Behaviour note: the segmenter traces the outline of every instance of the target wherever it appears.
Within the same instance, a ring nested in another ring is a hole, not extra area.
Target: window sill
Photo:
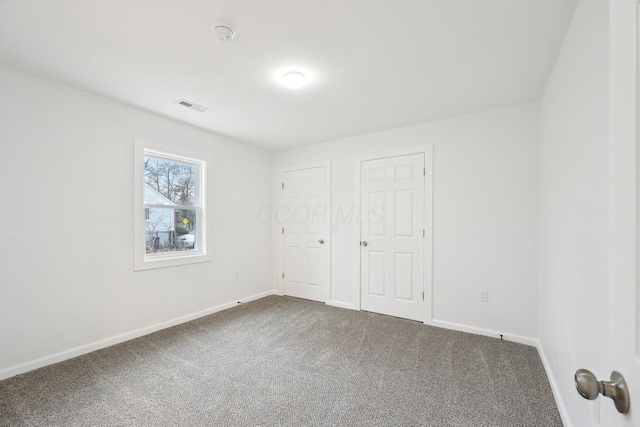
[[[182,255],[171,255],[159,257],[151,257],[140,260],[138,258],[134,264],[134,271],[141,271],[153,269],[170,267],[184,265],[207,262],[211,262],[211,258],[209,255],[200,253],[201,254]]]

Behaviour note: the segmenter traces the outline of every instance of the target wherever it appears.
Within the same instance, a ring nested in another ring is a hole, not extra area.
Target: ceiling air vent
[[[195,111],[202,112],[204,112],[208,110],[208,108],[201,106],[186,100],[182,99],[175,102],[178,104],[184,106]]]

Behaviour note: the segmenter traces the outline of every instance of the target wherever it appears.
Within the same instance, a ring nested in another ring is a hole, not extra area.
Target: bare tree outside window
[[[196,209],[188,209],[195,206],[196,182],[196,168],[192,165],[155,157],[145,157],[145,171],[144,175],[145,183],[145,208],[149,210],[146,219],[146,254],[173,252],[196,249]]]
[[[165,160],[147,157],[145,160],[145,183],[154,189],[177,205],[190,206],[194,206],[195,182],[195,167]]]

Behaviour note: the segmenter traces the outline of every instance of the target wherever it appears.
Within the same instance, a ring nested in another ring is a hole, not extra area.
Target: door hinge
[[[284,271],[282,274],[282,278],[284,278]]]
[[[425,236],[425,229],[423,229],[423,239]]]
[[[282,228],[281,231],[282,229],[282,234],[284,234],[284,227],[282,227]]]
[[[426,176],[426,167],[423,167],[423,176]]]
[[[282,182],[281,187],[283,190],[284,188],[284,182]]]
[[[422,298],[424,301],[424,292],[422,292]]]

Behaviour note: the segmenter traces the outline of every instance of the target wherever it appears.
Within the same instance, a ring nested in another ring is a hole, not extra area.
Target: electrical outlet
[[[336,233],[339,232],[339,225],[337,224],[332,224],[331,227],[331,231],[332,233]]]
[[[234,275],[234,280],[237,281],[239,280],[239,272],[235,272]]]
[[[489,300],[489,291],[487,290],[481,290],[480,293],[480,301],[483,302],[488,302]]]

